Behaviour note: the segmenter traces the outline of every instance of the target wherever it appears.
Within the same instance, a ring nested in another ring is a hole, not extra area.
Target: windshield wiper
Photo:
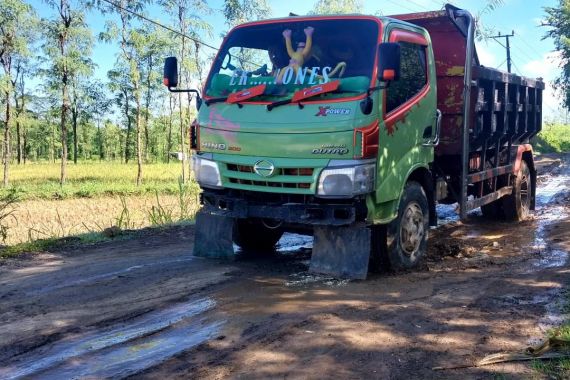
[[[232,104],[238,103],[258,96],[264,95],[266,88],[266,84],[262,84],[253,87],[247,88],[238,92],[233,93],[226,97],[213,98],[205,101],[206,105],[208,106],[215,103],[226,102]]]
[[[323,94],[327,93],[336,92],[340,85],[340,80],[335,80],[335,81],[317,85],[296,91],[290,99],[279,101],[274,102],[268,105],[267,106],[267,110],[270,111],[275,108],[279,106],[295,103],[299,103],[303,100]]]

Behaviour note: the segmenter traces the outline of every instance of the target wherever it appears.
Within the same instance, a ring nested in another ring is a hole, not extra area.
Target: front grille
[[[275,175],[300,176],[313,176],[314,168],[277,168]],[[247,165],[227,164],[227,171],[246,173],[254,173],[253,166]]]
[[[230,183],[233,183],[243,185],[258,186],[267,187],[301,189],[310,189],[311,183],[290,183],[280,182],[258,181],[250,180],[233,178],[229,178]]]
[[[226,169],[224,175],[229,183],[237,185],[243,188],[254,190],[269,191],[269,188],[277,190],[279,188],[282,192],[293,191],[310,191],[314,180],[315,169],[306,167],[284,168],[277,167],[271,177],[262,177],[255,173],[254,167],[250,165],[231,163],[226,163]]]

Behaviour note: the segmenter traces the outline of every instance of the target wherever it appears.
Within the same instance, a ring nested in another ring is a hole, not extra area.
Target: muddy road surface
[[[311,248],[311,238],[287,234],[280,243],[278,254],[261,259],[224,262],[191,257],[194,227],[189,226],[149,232],[136,239],[110,242],[58,252],[29,255],[3,261],[0,270],[0,379],[122,378],[127,377],[156,379],[175,378],[217,379],[226,378],[365,378],[392,379],[429,378],[527,378],[535,375],[527,364],[510,363],[479,368],[433,371],[433,367],[469,364],[487,354],[508,350],[520,350],[543,339],[545,331],[563,321],[570,275],[568,260],[570,236],[570,156],[541,158],[538,209],[531,220],[520,224],[490,223],[475,212],[462,224],[446,209],[441,209],[443,225],[431,231],[429,256],[424,270],[405,274],[373,273],[367,281],[348,281],[311,275],[307,272]]]

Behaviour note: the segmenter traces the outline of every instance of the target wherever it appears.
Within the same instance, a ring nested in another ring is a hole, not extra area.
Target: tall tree
[[[101,39],[108,41],[118,38],[120,45],[120,58],[128,66],[129,79],[135,104],[135,119],[137,170],[136,183],[138,187],[142,184],[143,176],[142,142],[141,140],[142,124],[142,95],[141,72],[140,61],[141,63],[140,46],[144,38],[136,28],[133,21],[133,14],[130,12],[142,13],[147,0],[119,0],[115,2],[119,7],[107,7],[103,9],[117,14],[119,18],[119,25],[112,22],[107,23],[105,32],[101,33]]]
[[[199,63],[196,58],[198,56],[193,50],[197,49],[198,44],[192,44],[188,37],[199,38],[202,34],[211,34],[211,26],[199,16],[212,12],[205,0],[161,0],[165,9],[173,18],[179,33],[175,37],[180,40],[178,55],[180,58],[179,77],[181,82],[181,86],[190,87],[197,82],[198,86],[201,84],[201,78],[195,76],[201,72],[197,67]],[[190,118],[188,117],[191,107],[192,97],[187,94],[179,93],[178,101],[179,105],[180,135],[180,147],[182,155],[182,174],[181,179],[184,184],[187,180],[187,155],[188,151],[186,146],[187,130]],[[185,110],[183,98],[186,97],[188,106]],[[192,60],[186,57],[194,57]]]
[[[111,112],[112,101],[105,92],[103,83],[98,80],[93,80],[88,83],[85,90],[87,101],[87,111],[95,120],[96,127],[97,129],[95,145],[96,145],[99,159],[102,160],[105,158],[103,144],[104,143],[103,132],[101,129],[101,124],[105,116]]]
[[[3,169],[3,184],[5,188],[9,183],[9,166],[11,157],[10,134],[12,123],[12,110],[11,108],[14,89],[19,80],[19,76],[22,75],[21,66],[15,63],[19,60],[28,55],[28,46],[30,42],[32,25],[35,21],[35,16],[31,7],[27,4],[20,0],[0,0],[0,63],[3,69],[3,74],[0,80],[0,89],[5,98],[4,121]]]
[[[68,118],[70,110],[70,83],[76,76],[88,73],[90,68],[86,58],[90,55],[93,42],[91,32],[84,20],[85,13],[79,10],[82,3],[73,3],[77,7],[72,7],[72,0],[45,0],[56,11],[57,15],[54,19],[46,20],[45,25],[47,36],[44,46],[45,55],[51,60],[51,68],[48,72],[57,77],[48,78],[54,87],[59,88],[61,99],[60,124],[61,158],[60,185],[66,183],[66,170],[68,154]]]
[[[77,164],[79,151],[79,134],[78,130],[80,118],[87,110],[88,94],[89,88],[88,75],[92,74],[94,65],[89,57],[82,57],[82,72],[75,72],[70,81],[71,94],[70,99],[70,106],[72,127],[73,139],[73,160],[74,164]]]
[[[560,66],[562,70],[560,75],[555,81],[556,89],[561,94],[563,107],[570,111],[570,1],[566,0],[559,0],[559,7],[549,7],[545,8],[546,14],[546,19],[543,25],[549,28],[548,32],[546,33],[545,38],[552,38],[561,63]]]
[[[315,4],[313,8],[310,13],[313,14],[341,14],[362,13],[364,5],[362,0],[318,0]]]
[[[114,101],[124,118],[126,127],[125,140],[122,145],[124,146],[123,153],[124,162],[128,163],[131,156],[131,149],[132,143],[131,139],[133,119],[132,104],[134,102],[132,85],[129,76],[129,70],[122,61],[117,61],[114,69],[110,70],[107,74],[109,81],[109,89],[115,94]]]

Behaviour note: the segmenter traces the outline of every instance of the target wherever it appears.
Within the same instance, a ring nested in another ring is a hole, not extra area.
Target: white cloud
[[[521,68],[522,72],[521,74],[530,77],[536,78],[541,77],[549,81],[555,79],[559,75],[560,71],[561,58],[559,52],[551,52],[543,55],[542,59],[538,60],[532,60],[527,63]]]
[[[492,54],[484,44],[477,44],[477,53],[481,64],[487,67],[490,67],[495,68],[498,64],[496,57],[494,54]]]

